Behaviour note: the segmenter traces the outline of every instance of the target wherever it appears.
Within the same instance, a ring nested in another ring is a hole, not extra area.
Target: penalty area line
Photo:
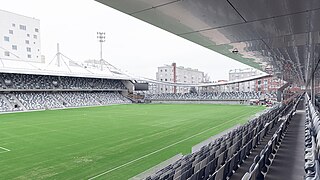
[[[230,119],[230,120],[213,127],[210,128],[198,133],[181,140],[167,146],[157,150],[145,155],[133,160],[119,166],[115,167],[111,169],[101,173],[88,179],[88,180],[92,180],[107,174],[123,167],[133,163],[140,160],[157,153],[164,150],[181,143],[199,135],[200,135],[209,131],[217,128],[234,120],[235,119],[243,116],[247,114],[245,114],[240,116],[239,116],[235,118]]]

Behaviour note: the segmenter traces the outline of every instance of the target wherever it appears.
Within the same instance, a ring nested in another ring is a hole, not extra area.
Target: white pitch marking
[[[2,149],[6,151],[4,152],[0,152],[1,153],[9,152],[12,151],[8,149],[3,147],[0,147],[0,149]]]
[[[157,150],[145,155],[133,160],[121,165],[104,172],[90,178],[87,180],[92,180],[104,175],[121,168],[139,160],[144,159],[144,158],[159,152],[163,150],[167,149],[180,143],[190,139],[194,137],[204,133],[208,131],[216,128],[229,122],[234,121],[232,120],[243,116],[246,115],[245,113],[244,115],[240,116],[237,117],[225,122],[214,127],[208,129],[202,132],[198,133],[186,138],[176,142],[167,146]]]

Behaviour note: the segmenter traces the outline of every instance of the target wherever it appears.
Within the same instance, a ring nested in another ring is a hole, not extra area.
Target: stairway
[[[0,98],[2,98],[4,100],[9,107],[11,111],[13,108],[13,106],[12,105],[6,97],[2,94],[1,93]]]
[[[238,180],[242,178],[246,172],[248,172],[250,167],[254,161],[254,157],[259,154],[274,134],[281,124],[281,121],[276,123],[272,129],[270,129],[266,136],[260,141],[256,148],[253,149],[250,154],[243,162],[240,166],[235,172],[229,179],[230,180]]]
[[[24,110],[22,111],[27,111],[27,109],[20,101],[14,94],[9,94],[12,98],[13,100],[14,98],[14,103],[18,104],[19,106],[20,107]]]
[[[277,152],[275,157],[265,178],[267,180],[282,180],[286,179],[295,180],[302,180],[305,173],[304,170],[304,145],[305,139],[304,135],[305,119],[306,115],[303,101],[300,101],[299,105],[298,105],[296,114],[293,117],[283,140]]]

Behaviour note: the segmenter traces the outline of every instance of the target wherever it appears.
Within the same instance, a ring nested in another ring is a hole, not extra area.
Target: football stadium
[[[83,64],[73,60],[64,55],[57,44],[57,52],[53,59],[48,61],[40,53],[40,29],[39,20],[22,15],[0,10],[0,74],[0,179],[6,180],[13,179],[27,180],[32,179],[47,179],[174,180],[320,180],[320,132],[319,102],[320,58],[320,26],[318,20],[320,16],[320,2],[315,0],[276,1],[262,0],[105,0],[95,0],[99,6],[111,8],[199,45],[251,67],[251,70],[229,70],[229,80],[204,81],[204,73],[196,69],[180,67],[175,64],[158,67],[157,79],[133,75],[117,68],[103,58],[102,47],[106,37],[104,32],[98,32],[97,36],[101,49],[100,60],[88,60]]]

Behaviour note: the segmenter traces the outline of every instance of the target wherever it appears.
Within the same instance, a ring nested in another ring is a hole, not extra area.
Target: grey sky
[[[40,19],[40,26],[42,54],[46,56],[47,61],[51,60],[56,52],[56,43],[60,42],[60,49],[63,54],[76,61],[81,61],[89,59],[98,59],[99,55],[99,45],[95,35],[97,31],[106,32],[106,42],[104,45],[104,58],[113,65],[125,71],[138,75],[150,78],[155,78],[156,67],[176,62],[178,66],[182,66],[196,68],[209,74],[212,80],[228,79],[228,71],[231,69],[248,67],[229,58],[219,54],[153,26],[106,6],[92,0],[57,0],[53,1],[43,0],[1,0],[1,9],[35,18]]]

